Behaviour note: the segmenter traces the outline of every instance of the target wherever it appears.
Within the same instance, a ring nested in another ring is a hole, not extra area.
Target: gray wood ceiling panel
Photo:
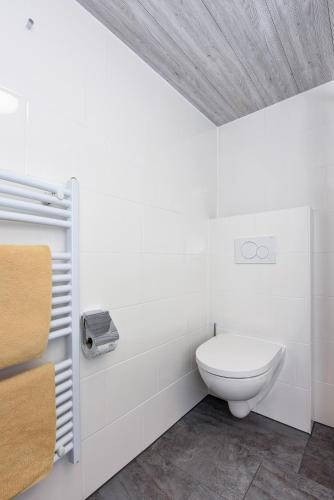
[[[299,91],[305,91],[334,78],[334,58],[332,33],[327,0],[266,0],[274,23],[283,45],[291,66],[294,77],[298,85]]]
[[[206,7],[200,0],[159,0],[139,0],[162,28],[167,31],[188,56],[207,76],[217,89],[224,89],[223,95],[228,100],[235,111],[235,117],[252,112],[262,107],[264,103],[255,86],[249,80],[249,76],[240,62],[235,56],[234,52],[213,18],[208,13]]]
[[[290,96],[298,91],[296,83],[292,75],[291,69],[280,39],[273,25],[270,13],[264,0],[255,0],[229,1],[203,0],[215,20],[233,48],[237,57],[245,66],[250,77],[262,95],[266,106]]]
[[[333,38],[334,28],[334,0],[329,0],[327,1],[328,5],[329,12],[331,25],[332,38]],[[333,47],[334,45],[334,38],[333,40]]]
[[[150,65],[211,120],[216,124],[220,123],[220,116],[226,116],[228,121],[236,117],[234,110],[230,104],[207,79],[189,59],[182,52],[172,39],[151,17],[140,3],[135,0],[128,1],[122,0],[80,0],[81,4],[88,9],[125,43]]]
[[[162,76],[216,125],[220,125],[330,80],[334,78],[334,44],[333,40],[334,0],[126,0],[77,0]]]

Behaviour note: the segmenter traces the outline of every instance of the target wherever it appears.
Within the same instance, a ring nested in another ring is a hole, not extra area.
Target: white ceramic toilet
[[[232,334],[220,334],[207,341],[197,348],[196,355],[197,364],[202,378],[211,393],[227,401],[231,412],[235,417],[244,418],[259,403],[270,390],[276,379],[283,361],[286,346],[249,337],[240,336]]]

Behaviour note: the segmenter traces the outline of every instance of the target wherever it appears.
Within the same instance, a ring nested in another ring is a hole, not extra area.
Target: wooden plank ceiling
[[[334,0],[77,0],[90,12],[133,50],[216,125],[221,125],[318,85],[334,79]]]

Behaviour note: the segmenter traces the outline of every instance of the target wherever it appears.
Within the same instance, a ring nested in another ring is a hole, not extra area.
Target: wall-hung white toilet
[[[231,412],[235,417],[244,418],[257,405],[270,390],[276,379],[283,361],[286,346],[249,337],[240,336],[232,334],[220,334],[207,341],[197,348],[196,359],[201,376],[211,393],[227,401]]]

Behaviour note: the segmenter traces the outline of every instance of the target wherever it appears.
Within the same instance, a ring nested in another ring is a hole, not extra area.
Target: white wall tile
[[[187,375],[174,384],[170,386],[146,403],[143,408],[144,414],[144,445],[148,446],[188,411],[194,406],[207,394],[207,390],[197,371]]]
[[[313,321],[313,333],[315,337],[319,337],[325,339],[334,341],[334,297],[320,296],[314,296],[313,299],[313,313],[312,317]]]
[[[207,297],[205,292],[188,294],[185,298],[184,306],[186,307],[187,323],[187,333],[197,330],[205,326],[208,320],[208,312]]]
[[[255,236],[256,224],[256,220],[254,214],[246,215],[220,218],[210,221],[210,238],[212,241],[212,245],[210,242],[210,252],[217,252],[219,255],[234,256],[234,239]],[[216,237],[217,241],[212,240]]]
[[[280,421],[286,424],[309,433],[311,432],[311,423],[310,414],[311,410],[310,405],[310,395],[309,391],[301,388],[295,387],[289,384],[285,384],[280,381],[276,382],[268,396],[257,406],[256,411],[263,415]]]
[[[197,368],[196,355],[196,350],[200,345],[213,336],[213,326],[209,325],[208,326],[194,331],[189,334],[190,350],[191,365],[192,369],[193,369]]]
[[[186,227],[186,233],[185,252],[188,254],[202,254],[207,252],[208,246],[208,221],[206,217],[199,218],[199,217],[188,216],[185,223]]]
[[[157,301],[153,301],[142,305],[141,313],[140,334],[138,341],[148,348],[156,346],[182,336],[187,332],[187,325],[191,317],[191,313],[187,308],[188,303],[186,296],[179,296]]]
[[[190,340],[189,336],[184,336],[177,340],[163,345],[158,349],[157,358],[158,383],[159,391],[162,390],[186,374],[191,371],[190,345]]]
[[[84,488],[84,498],[86,498],[124,466],[143,449],[142,416],[142,409],[140,408],[119,419],[83,441],[82,446],[82,473]]]
[[[330,163],[332,164],[326,165],[325,170],[325,184],[326,188],[323,193],[325,197],[325,206],[328,210],[333,211],[334,209],[334,162]]]
[[[21,9],[19,3],[5,1],[1,6],[1,17],[7,20],[6,27],[1,34],[1,44],[6,47],[6,52],[2,55],[1,76],[2,83],[29,97],[35,97],[45,105],[60,109],[69,116],[78,119],[83,117],[84,79],[82,53],[82,43],[85,31],[80,7],[73,2],[69,4],[62,1],[47,5],[42,2],[34,2],[27,4]],[[25,29],[26,20],[30,17],[36,20],[35,28],[32,32]],[[50,23],[50,19],[63,19],[62,28],[62,36],[59,40],[59,27],[57,23]],[[9,34],[14,38],[8,38]],[[12,63],[17,60],[17,64]],[[63,74],[63,78],[58,77]]]
[[[82,253],[81,258],[81,305],[83,309],[89,310],[98,305],[109,308],[116,308],[140,303],[142,298],[142,256],[139,254]]]
[[[144,209],[143,230],[143,248],[144,252],[155,253],[173,253],[177,254],[184,253],[185,249],[185,220],[183,215],[173,212],[150,207]]]
[[[334,349],[334,342],[319,337],[315,337],[314,347],[313,351],[314,359],[314,380],[317,382],[322,382],[334,385],[334,369],[333,365]]]
[[[289,210],[284,210],[272,211],[255,216],[255,235],[274,235],[276,239],[277,249],[277,253],[303,253],[310,247],[310,211],[308,207],[302,207]]]
[[[83,147],[82,142],[84,132],[84,128],[82,124],[70,119],[59,112],[51,109],[38,101],[29,102],[29,113],[27,123],[27,171],[31,175],[63,182],[71,176],[80,178]]]
[[[330,252],[334,252],[334,211],[330,210],[313,210],[313,251],[316,253]]]
[[[315,296],[320,295],[330,297],[334,297],[334,285],[333,281],[334,277],[334,253],[313,253],[313,293]]]
[[[81,205],[80,217],[81,223],[81,251],[86,252],[141,252],[142,246],[142,219],[141,214],[142,208],[140,205],[124,200],[100,194],[99,195],[86,191],[82,195],[83,199]],[[107,222],[103,214],[107,214]],[[97,217],[96,218],[96,214],[101,214]]]
[[[274,309],[273,313],[274,317],[274,327],[273,334],[275,338],[285,342],[292,342],[310,344],[310,323],[311,319],[310,302],[309,298],[277,297],[274,300]]]
[[[67,460],[59,460],[54,466],[49,476],[31,488],[15,497],[21,500],[36,500],[37,498],[55,500],[70,498],[72,500],[82,500],[84,496],[82,480],[82,464],[80,463],[73,465],[72,463],[70,468]]]
[[[152,254],[143,254],[143,301],[152,300],[165,297],[169,297],[184,293],[185,289],[185,278],[186,276],[185,255]]]
[[[294,254],[280,254],[277,259],[277,264],[270,267],[265,266],[268,273],[265,278],[267,290],[272,289],[274,294],[276,295],[288,297],[304,297],[310,293],[310,286],[309,277],[305,270],[305,269],[310,270],[310,257],[308,253],[300,254]]]
[[[334,409],[332,403],[334,399],[334,385],[318,382],[314,382],[313,388],[315,413],[314,416],[315,420],[324,424],[330,426],[334,427]]]
[[[105,379],[106,417],[109,423],[120,417],[148,399],[157,392],[157,365],[158,353],[151,351],[150,352],[133,358],[117,365],[109,369],[102,374]]]
[[[100,30],[97,22],[95,27],[92,26],[94,32],[94,36],[90,38],[89,42],[84,41],[84,52],[83,56],[84,64],[84,118],[85,122],[89,127],[94,128],[98,127],[102,134],[107,136],[108,126],[110,123],[110,115],[108,93],[109,93],[108,82],[108,34],[106,30]],[[90,20],[87,15],[86,22],[88,24]]]
[[[311,345],[292,343],[290,342],[286,344],[287,347],[283,364],[282,369],[279,375],[279,380],[287,384],[309,390],[311,381]]]
[[[26,137],[27,101],[22,97],[5,89],[0,87],[0,168],[6,170],[14,170],[20,173],[24,173],[25,167]],[[7,99],[16,100],[17,109],[10,113],[5,113],[1,112],[1,107],[6,105]]]
[[[81,406],[82,438],[84,439],[105,426],[108,422],[106,408],[106,381],[105,374],[102,372],[84,379],[81,382]]]
[[[186,293],[201,292],[205,291],[207,286],[207,257],[200,255],[187,255],[185,258],[186,275],[185,278],[185,289]]]

